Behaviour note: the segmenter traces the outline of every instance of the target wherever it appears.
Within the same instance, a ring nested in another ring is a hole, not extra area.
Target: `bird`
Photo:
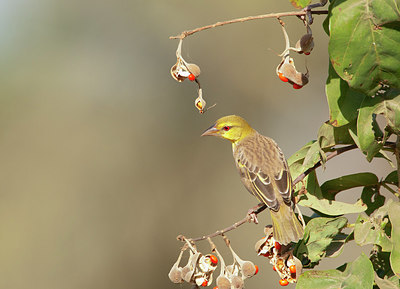
[[[248,191],[268,207],[271,215],[273,230],[273,236],[276,242],[282,245],[286,245],[292,242],[298,242],[303,236],[304,230],[302,226],[294,213],[295,203],[293,192],[292,180],[287,162],[282,151],[274,140],[259,133],[248,124],[246,120],[239,116],[235,115],[229,115],[218,119],[213,125],[203,132],[202,136],[216,136],[228,140],[232,143],[233,157],[242,182]]]

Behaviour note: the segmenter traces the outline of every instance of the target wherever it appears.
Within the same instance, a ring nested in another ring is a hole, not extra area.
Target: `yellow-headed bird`
[[[201,136],[217,136],[231,141],[233,150],[234,159],[242,181],[248,191],[256,197],[261,202],[267,205],[270,210],[273,227],[274,239],[281,244],[285,245],[291,242],[296,242],[303,237],[303,228],[293,211],[295,206],[293,196],[292,181],[286,159],[274,140],[260,134],[255,130],[241,117],[234,115],[230,115],[218,119],[215,124],[205,131]]]

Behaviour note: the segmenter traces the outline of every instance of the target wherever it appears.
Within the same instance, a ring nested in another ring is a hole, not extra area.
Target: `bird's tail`
[[[303,227],[300,223],[291,207],[287,206],[286,204],[282,204],[277,212],[270,210],[273,228],[273,235],[275,240],[279,243],[283,245],[287,245],[291,242],[296,242],[303,237],[304,232]]]

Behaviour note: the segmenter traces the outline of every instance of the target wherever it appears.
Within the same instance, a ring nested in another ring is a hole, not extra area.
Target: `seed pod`
[[[179,82],[181,82],[188,78],[190,74],[193,74],[196,79],[200,74],[200,67],[195,64],[191,63],[187,63],[183,58],[181,54],[182,44],[183,40],[181,39],[180,41],[176,52],[177,60],[176,64],[172,66],[171,70],[170,71],[173,78]]]
[[[302,269],[303,269],[302,263],[297,257],[293,256],[293,259],[295,264],[294,264],[296,268],[296,271],[295,280],[299,280],[298,279],[302,273]]]
[[[244,284],[244,282],[242,278],[238,276],[233,276],[231,280],[232,288],[233,289],[239,289],[243,288]]]
[[[170,271],[168,275],[169,279],[174,283],[181,283],[185,280],[182,279],[182,268],[174,266],[173,266]]]
[[[197,286],[203,286],[203,287],[207,286],[208,282],[208,281],[205,275],[200,275],[202,276],[198,276],[195,278],[195,282]]]
[[[233,256],[236,262],[239,264],[243,279],[248,278],[254,276],[256,270],[254,264],[250,261],[245,261],[240,258],[233,250],[230,244],[228,244],[229,249],[230,249]]]
[[[306,74],[301,73],[296,70],[293,59],[289,57],[285,57],[285,58],[278,66],[276,70],[276,72],[278,76],[281,74],[288,79],[288,82],[292,85],[296,84],[296,88],[300,88],[307,84],[309,80],[308,79],[308,73]]]
[[[179,265],[181,259],[184,251],[182,250],[181,250],[177,260],[174,264],[170,271],[168,275],[169,279],[174,283],[181,283],[184,281],[182,277],[182,269]]]
[[[216,280],[216,284],[219,289],[231,289],[231,283],[227,277],[223,276],[220,275]]]
[[[191,273],[190,277],[189,275],[186,277],[187,274],[191,271],[189,267],[186,266],[182,268],[181,271],[181,275],[183,280],[187,282],[190,282],[191,275],[194,273]],[[189,281],[186,280],[188,279]]]
[[[246,279],[247,278],[254,276],[256,273],[256,268],[254,264],[250,261],[244,261],[241,267],[242,271],[242,273]]]
[[[201,256],[198,263],[199,264],[199,268],[204,272],[213,272],[216,268],[217,262],[218,262],[216,257],[214,255],[208,254],[204,256]],[[213,256],[213,258],[210,257]]]
[[[195,76],[196,79],[200,74],[201,73],[200,68],[198,65],[192,63],[188,63],[186,66],[188,71]]]
[[[193,281],[193,277],[194,273],[195,273],[199,258],[201,257],[201,253],[200,252],[192,253],[191,251],[191,256],[190,256],[187,264],[182,270],[182,276],[183,280],[189,283]]]
[[[195,105],[197,109],[198,109],[200,114],[204,113],[205,110],[204,110],[206,106],[206,101],[203,99],[202,94],[202,90],[200,87],[198,91],[198,96],[195,101]]]
[[[307,55],[311,52],[314,46],[314,43],[312,34],[308,34],[303,35],[300,40],[298,40],[295,46],[295,51],[301,54],[304,53]]]

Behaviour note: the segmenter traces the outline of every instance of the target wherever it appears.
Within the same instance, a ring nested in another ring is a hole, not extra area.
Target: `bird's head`
[[[226,116],[221,118],[216,121],[214,125],[207,129],[201,136],[217,136],[229,140],[233,143],[241,140],[250,134],[254,131],[248,123],[242,118],[238,116],[234,115],[229,115],[231,116]]]

